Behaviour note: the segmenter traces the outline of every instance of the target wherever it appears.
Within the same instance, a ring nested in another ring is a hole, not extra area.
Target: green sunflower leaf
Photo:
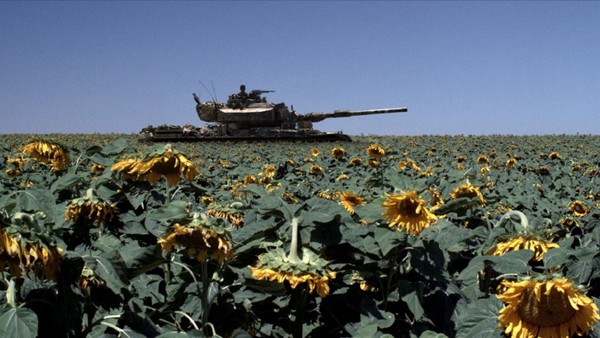
[[[0,317],[0,336],[5,337],[34,338],[38,336],[38,319],[36,314],[30,309],[23,307],[11,308],[4,312]]]

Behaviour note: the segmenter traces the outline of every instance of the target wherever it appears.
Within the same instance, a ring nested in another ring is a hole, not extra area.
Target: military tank
[[[243,140],[294,140],[317,141],[352,141],[349,136],[340,132],[323,132],[313,129],[313,123],[329,118],[334,118],[376,114],[399,113],[408,111],[406,107],[354,111],[348,110],[337,110],[333,112],[319,113],[297,114],[293,109],[293,105],[290,109],[283,103],[272,103],[267,101],[263,94],[274,92],[270,90],[253,90],[247,93],[245,85],[240,85],[240,93],[229,95],[227,102],[208,101],[202,102],[194,92],[193,97],[196,102],[196,110],[199,118],[203,121],[210,123],[206,126],[198,126],[190,125],[180,126],[164,125],[156,127],[149,126],[140,131],[144,139],[153,142],[194,141]]]

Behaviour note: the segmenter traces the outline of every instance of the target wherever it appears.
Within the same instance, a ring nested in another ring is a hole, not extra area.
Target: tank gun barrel
[[[348,117],[353,116],[367,115],[376,114],[399,113],[408,111],[408,107],[399,107],[395,108],[376,109],[364,110],[358,110],[354,111],[348,110],[336,110],[333,112],[322,113],[316,112],[297,116],[297,120],[300,121],[318,122],[328,118]]]

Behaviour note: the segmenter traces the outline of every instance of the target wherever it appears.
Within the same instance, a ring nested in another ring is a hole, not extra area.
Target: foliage
[[[186,158],[185,168],[197,168],[199,174],[175,179],[180,172],[152,176],[150,181],[111,171],[111,167],[123,160],[149,158],[148,151],[165,148],[138,143],[136,135],[0,135],[2,147],[0,182],[0,250],[0,336],[36,337],[250,337],[311,337],[332,336],[367,337],[502,337],[497,317],[503,304],[495,295],[503,279],[515,280],[543,275],[559,275],[587,288],[587,295],[597,302],[600,295],[600,188],[595,182],[598,178],[600,136],[484,136],[357,137],[353,143],[172,143],[173,153]],[[308,292],[307,285],[290,285],[289,279],[253,278],[252,269],[271,255],[284,258],[292,245],[294,218],[299,225],[299,264],[283,259],[278,264],[288,270],[318,274],[307,262],[328,264],[327,292]],[[436,222],[416,233],[388,224],[384,205],[387,197],[412,191],[418,198],[418,208],[427,208]],[[22,151],[30,141],[56,142],[71,161],[61,170]],[[534,249],[516,250],[495,257],[490,249],[517,234],[556,243],[536,252],[544,259],[534,260]],[[53,257],[57,255],[57,270],[49,274]],[[456,194],[460,186],[469,188],[472,194]],[[185,233],[187,224],[203,230]],[[165,251],[158,240],[173,242]]]

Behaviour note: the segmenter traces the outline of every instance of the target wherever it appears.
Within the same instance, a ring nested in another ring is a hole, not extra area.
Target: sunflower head
[[[89,188],[85,196],[72,200],[69,204],[65,212],[65,220],[74,222],[75,223],[87,220],[99,226],[104,222],[111,221],[117,211],[115,205],[98,197],[93,189]]]
[[[517,164],[517,160],[515,158],[511,157],[506,161],[505,166],[508,168],[514,168]]]
[[[355,212],[354,207],[365,204],[365,199],[356,194],[352,192],[349,191],[339,192],[340,205],[342,205],[352,216]]]
[[[559,244],[552,242],[543,240],[534,235],[522,236],[520,235],[498,243],[485,254],[489,255],[500,256],[510,251],[527,249],[533,251],[534,255],[531,261],[541,261],[548,250],[554,248],[559,248]]]
[[[320,155],[320,152],[318,148],[312,148],[311,151],[311,155],[314,157],[316,157]]]
[[[249,266],[252,272],[252,277],[256,279],[263,280],[275,281],[279,283],[287,283],[293,290],[299,285],[306,285],[311,294],[316,290],[319,297],[326,297],[330,292],[329,281],[336,277],[336,273],[330,270],[328,267],[329,262],[321,258],[315,254],[308,248],[303,248],[302,257],[301,261],[291,261],[287,253],[282,248],[278,247],[259,256],[259,260],[255,266]]]
[[[500,310],[498,317],[500,327],[504,328],[504,333],[510,338],[525,337],[571,337],[589,333],[591,329],[600,319],[598,309],[593,300],[586,296],[581,289],[577,287],[565,278],[553,278],[542,280],[525,280],[517,282],[507,281],[503,283],[502,292],[496,296],[507,305]]]
[[[165,177],[169,185],[177,185],[182,175],[186,180],[191,180],[197,176],[199,172],[195,165],[183,155],[176,150],[172,149],[171,145],[168,144],[163,147],[150,149],[149,153],[145,155],[142,159],[126,159],[116,163],[110,168],[114,172],[121,173],[125,179],[133,179],[143,181],[147,181],[154,185],[159,181],[161,177]]]
[[[437,222],[438,218],[431,211],[427,209],[425,200],[418,197],[416,191],[409,191],[402,194],[386,195],[387,199],[381,204],[385,209],[383,214],[389,224],[389,227],[395,227],[405,230],[411,234],[418,235],[424,229]]]
[[[582,217],[589,213],[590,212],[590,208],[581,201],[580,200],[576,200],[572,202],[571,202],[568,207],[572,215],[573,215],[577,217]]]
[[[469,198],[477,198],[480,205],[484,206],[486,203],[485,199],[479,188],[473,186],[469,183],[462,183],[449,194],[452,199],[456,199],[464,197]]]
[[[312,175],[319,176],[323,175],[324,171],[323,168],[318,165],[314,164],[309,168],[309,173]]]
[[[344,148],[340,147],[336,147],[331,150],[331,155],[334,159],[339,160],[345,156],[346,152]]]
[[[70,161],[67,150],[61,144],[43,140],[35,141],[28,144],[23,147],[22,153],[28,155],[41,163],[46,164],[46,163],[50,164],[53,171],[61,171],[66,169],[70,165]]]
[[[221,227],[216,226],[208,219],[208,215],[194,212],[192,220],[187,223],[183,224],[176,223],[171,227],[170,231],[158,239],[157,243],[161,245],[162,251],[166,253],[173,251],[175,249],[182,249],[186,251],[187,255],[198,260],[198,261],[203,262],[210,258],[220,263],[233,259],[233,246],[228,232]]]
[[[385,155],[385,151],[380,145],[376,144],[371,144],[367,149],[367,153],[369,156],[369,157],[379,160]]]

